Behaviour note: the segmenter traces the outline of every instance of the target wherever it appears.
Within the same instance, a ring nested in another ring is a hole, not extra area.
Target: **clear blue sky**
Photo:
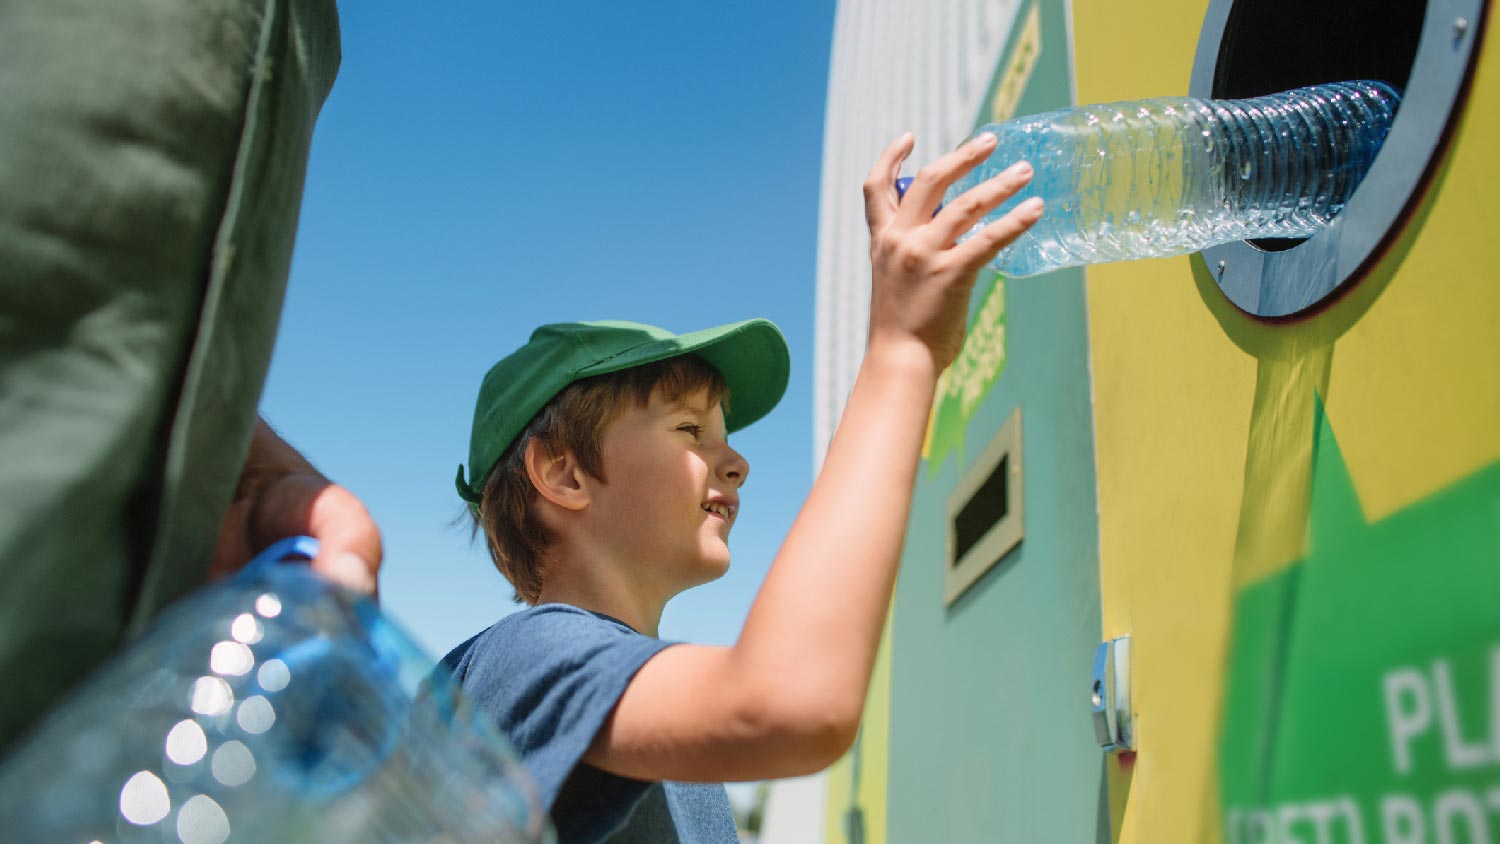
[[[833,3],[779,0],[734,4],[671,2],[495,3],[342,3],[343,65],[315,135],[287,303],[262,409],[267,418],[323,471],[361,496],[384,528],[383,603],[436,656],[515,608],[507,585],[455,519],[461,512],[452,477],[465,456],[475,391],[486,369],[545,321],[630,318],[684,331],[760,315],[776,321],[788,336],[794,363],[788,395],[772,416],[733,438],[754,467],[732,540],[733,566],[726,579],[677,598],[663,619],[663,637],[726,644],[736,636],[755,589],[810,485],[812,348],[818,190]]]

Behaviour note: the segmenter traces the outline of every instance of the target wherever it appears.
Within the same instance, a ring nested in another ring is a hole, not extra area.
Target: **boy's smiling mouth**
[[[701,505],[703,510],[731,522],[733,521],[737,508],[737,504],[728,500],[717,499],[706,502]]]

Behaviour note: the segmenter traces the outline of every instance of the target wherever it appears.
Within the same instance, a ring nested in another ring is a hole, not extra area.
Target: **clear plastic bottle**
[[[316,542],[300,537],[276,544],[236,577],[202,590],[171,608],[149,632],[87,682],[0,766],[0,839],[23,842],[224,844],[235,842],[402,844],[544,844],[554,837],[530,780],[489,722],[372,602],[323,580],[304,565],[282,560],[314,555]]]
[[[948,189],[945,203],[1019,160],[1030,161],[1035,173],[1029,186],[980,222],[983,226],[1030,196],[1042,196],[1047,209],[1032,229],[997,255],[991,266],[1007,276],[1029,276],[1069,266],[1189,253],[1222,243],[1256,238],[1306,238],[1323,228],[1341,210],[1370,167],[1387,134],[1399,103],[1399,93],[1382,82],[1359,81],[1318,85],[1267,96],[1237,100],[1166,98],[1074,107],[982,126],[978,132],[994,132],[999,142],[991,157]]]

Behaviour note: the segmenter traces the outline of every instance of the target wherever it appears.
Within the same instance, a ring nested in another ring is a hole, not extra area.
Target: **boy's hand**
[[[1031,198],[958,245],[957,238],[984,216],[1022,188],[1031,178],[1031,166],[1023,161],[960,196],[933,215],[948,187],[991,154],[997,140],[987,132],[919,170],[901,201],[894,187],[901,165],[913,149],[914,137],[908,132],[886,147],[864,183],[866,215],[871,235],[872,286],[869,340],[871,350],[889,343],[897,347],[915,340],[930,353],[937,372],[950,365],[963,342],[970,292],[979,269],[1038,220],[1043,209],[1040,198]]]

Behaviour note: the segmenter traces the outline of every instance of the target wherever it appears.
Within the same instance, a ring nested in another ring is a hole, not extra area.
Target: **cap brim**
[[[784,337],[774,324],[764,319],[753,319],[702,330],[634,347],[610,359],[580,371],[578,377],[604,374],[689,353],[697,354],[716,368],[724,379],[730,397],[725,419],[727,431],[733,432],[742,429],[768,414],[779,402],[785,392],[790,375],[790,354]]]

